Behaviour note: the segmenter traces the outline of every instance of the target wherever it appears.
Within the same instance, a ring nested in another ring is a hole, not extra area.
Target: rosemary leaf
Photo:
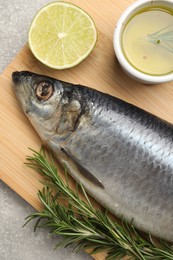
[[[32,150],[33,154],[32,156],[27,157],[27,166],[34,169],[42,175],[46,181],[42,183],[44,184],[42,191],[38,191],[38,196],[44,208],[42,212],[36,212],[27,217],[25,225],[32,220],[37,219],[33,230],[35,230],[39,227],[48,227],[52,234],[62,235],[64,239],[60,243],[56,245],[56,248],[61,247],[66,247],[72,244],[75,246],[74,249],[77,253],[80,249],[91,250],[91,254],[95,254],[99,252],[107,252],[106,260],[119,259],[125,256],[129,256],[128,259],[151,260],[173,260],[173,251],[171,247],[168,243],[161,241],[160,245],[158,248],[153,241],[150,235],[147,241],[134,227],[132,223],[128,225],[123,219],[121,224],[111,219],[107,211],[108,210],[102,211],[94,208],[83,186],[79,184],[76,185],[76,191],[71,188],[68,182],[68,172],[66,168],[65,171],[66,182],[59,175],[52,156],[46,153],[46,151],[43,147],[39,152]],[[84,196],[85,200],[81,199],[79,195],[79,189]],[[63,206],[59,201],[63,199],[66,202]]]
[[[172,53],[173,53],[173,24],[171,24],[167,26],[154,33],[147,35],[147,37],[146,37],[149,42],[157,46],[158,47],[162,48]]]

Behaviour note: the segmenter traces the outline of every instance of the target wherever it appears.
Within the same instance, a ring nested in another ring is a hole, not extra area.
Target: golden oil
[[[137,12],[130,18],[126,24],[122,34],[122,45],[123,51],[126,57],[130,64],[140,71],[147,74],[154,75],[162,75],[167,74],[173,71],[173,9],[168,7],[162,6],[149,6],[151,7],[146,7],[141,10]]]

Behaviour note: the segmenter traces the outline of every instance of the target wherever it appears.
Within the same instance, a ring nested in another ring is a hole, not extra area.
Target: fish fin
[[[95,185],[96,185],[101,188],[104,189],[104,185],[102,184],[100,180],[99,180],[91,173],[84,167],[83,167],[75,157],[71,155],[69,151],[64,147],[61,146],[61,150],[67,157],[71,159],[80,172],[84,177]]]

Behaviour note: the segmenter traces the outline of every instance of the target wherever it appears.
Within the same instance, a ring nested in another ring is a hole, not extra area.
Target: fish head
[[[57,126],[62,110],[62,105],[61,100],[63,93],[63,86],[61,82],[52,78],[45,76],[26,71],[22,71],[20,72],[13,72],[12,77],[14,87],[16,95],[20,102],[24,112],[27,116],[38,133],[43,140],[45,140],[53,135],[55,135]]]

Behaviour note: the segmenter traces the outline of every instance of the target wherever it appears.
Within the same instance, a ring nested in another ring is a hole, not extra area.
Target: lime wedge
[[[72,67],[78,64],[87,57],[94,47],[97,39],[97,33],[95,25],[93,19],[83,10],[77,6],[70,3],[57,1],[50,3],[39,10],[32,22],[30,27],[29,32],[28,38],[29,46],[34,56],[41,62],[49,67],[57,69],[64,69]]]

